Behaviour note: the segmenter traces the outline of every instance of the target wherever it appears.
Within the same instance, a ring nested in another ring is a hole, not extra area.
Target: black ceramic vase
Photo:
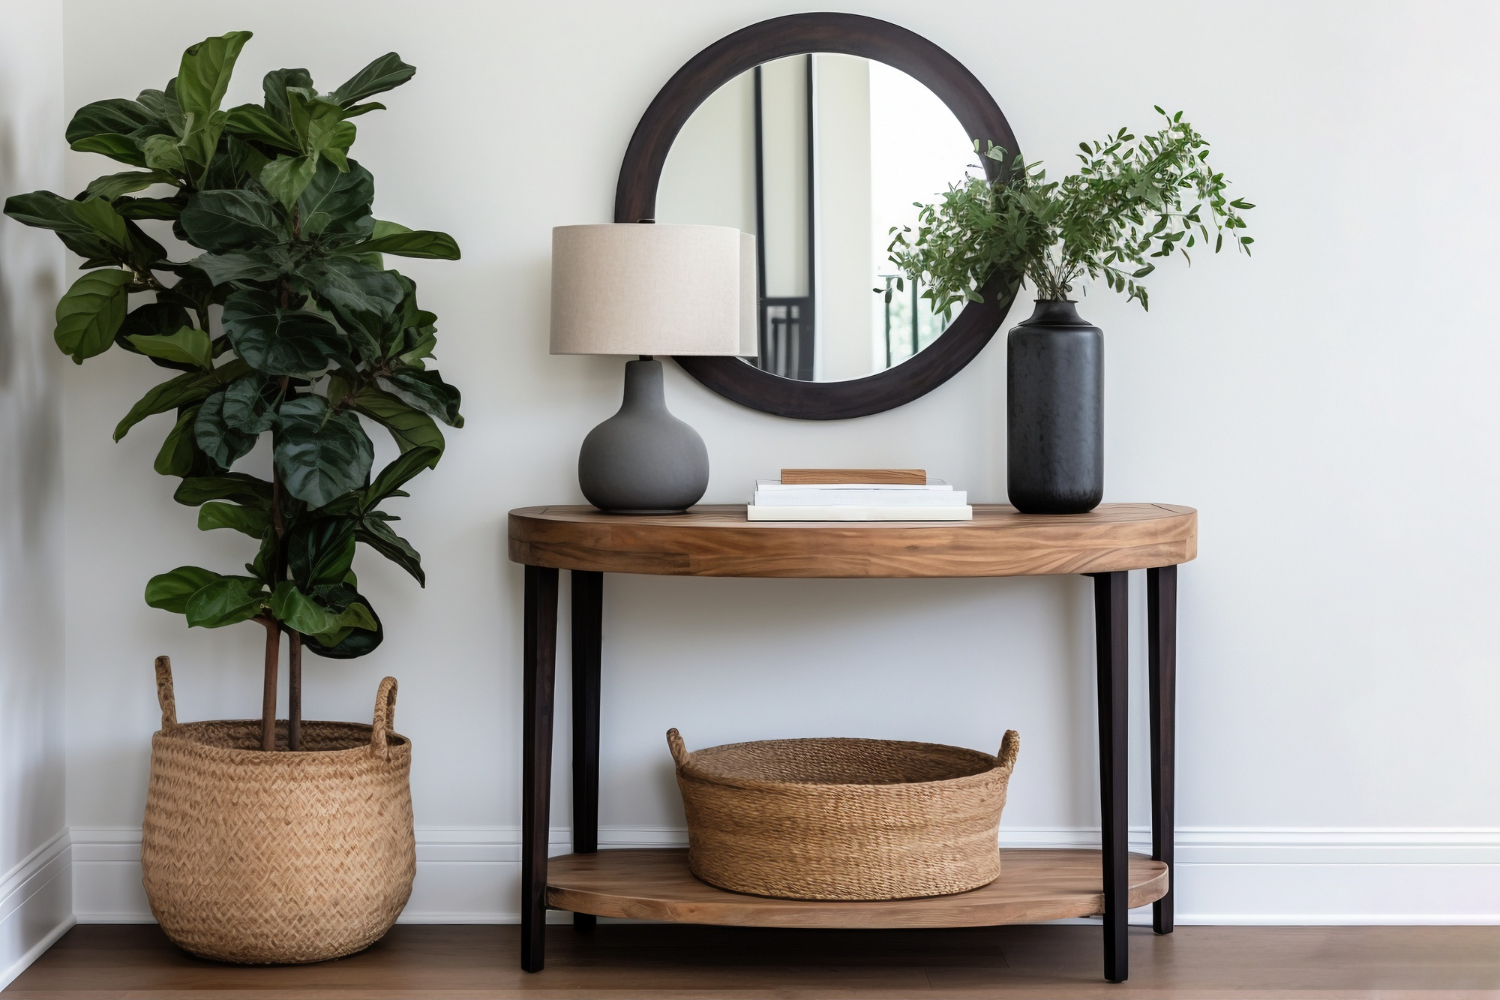
[[[1103,331],[1079,318],[1073,301],[1037,301],[1033,315],[1008,333],[1008,465],[1007,488],[1011,504],[1025,514],[1073,514],[1087,512],[1099,504],[1103,494]]]

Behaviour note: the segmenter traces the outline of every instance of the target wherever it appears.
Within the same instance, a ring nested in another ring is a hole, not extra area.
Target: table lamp
[[[754,237],[729,227],[643,223],[565,226],[553,229],[550,354],[636,354],[640,358],[626,363],[623,402],[618,412],[586,435],[579,456],[579,484],[586,499],[597,508],[612,513],[645,514],[681,513],[704,496],[710,475],[707,451],[700,434],[665,408],[662,366],[654,354],[748,356],[757,354],[757,302]]]

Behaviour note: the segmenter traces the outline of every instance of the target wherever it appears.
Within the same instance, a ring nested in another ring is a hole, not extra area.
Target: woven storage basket
[[[667,733],[687,817],[690,869],[699,879],[725,890],[779,898],[831,900],[880,900],[951,894],[984,886],[999,876],[998,826],[1019,745],[1017,733],[1006,731],[998,757],[969,749],[922,743],[840,738],[780,740],[723,745],[688,753],[676,728]]]
[[[227,720],[177,724],[169,660],[162,656],[155,661],[163,728],[153,736],[151,770],[142,837],[143,881],[151,909],[168,937],[183,949],[205,958],[240,963],[304,963],[336,958],[368,947],[386,933],[408,900],[415,872],[415,849],[409,779],[411,743],[391,730],[397,682],[388,676],[379,684],[373,726],[340,722],[304,721],[299,752],[286,752],[286,722],[278,722],[278,752],[260,751],[260,720]]]

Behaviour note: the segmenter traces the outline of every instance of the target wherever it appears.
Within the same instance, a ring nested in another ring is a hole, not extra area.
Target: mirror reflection
[[[909,281],[900,292],[887,251],[892,227],[915,226],[917,201],[930,202],[977,167],[972,141],[948,107],[922,84],[895,68],[861,57],[817,52],[766,62],[727,83],[700,105],[676,138],[663,169],[657,195],[658,222],[731,226],[757,235],[759,287],[759,355],[745,361],[776,375],[807,381],[836,381],[867,376],[897,365],[932,343],[947,325]]]

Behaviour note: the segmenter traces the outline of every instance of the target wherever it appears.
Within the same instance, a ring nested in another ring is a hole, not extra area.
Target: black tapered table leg
[[[1096,631],[1103,877],[1105,905],[1103,926],[1105,978],[1111,982],[1124,982],[1128,976],[1128,852],[1127,799],[1128,749],[1127,738],[1128,676],[1127,619],[1128,615],[1128,575],[1124,571],[1094,574]]]
[[[1168,870],[1168,889],[1166,894],[1153,904],[1153,928],[1157,934],[1170,934],[1174,928],[1175,858],[1175,762],[1177,568],[1173,565],[1147,570],[1149,649],[1149,680],[1153,858],[1166,863]]]
[[[575,853],[592,853],[598,850],[599,753],[602,625],[602,572],[574,570],[570,572],[572,596],[571,638],[572,650],[572,773],[573,849]],[[573,918],[575,929],[585,931],[594,929],[596,915],[575,912]]]
[[[547,866],[550,819],[550,798],[557,619],[558,569],[525,566],[524,627],[523,775],[521,945],[521,964],[524,971],[537,972],[544,967]]]

